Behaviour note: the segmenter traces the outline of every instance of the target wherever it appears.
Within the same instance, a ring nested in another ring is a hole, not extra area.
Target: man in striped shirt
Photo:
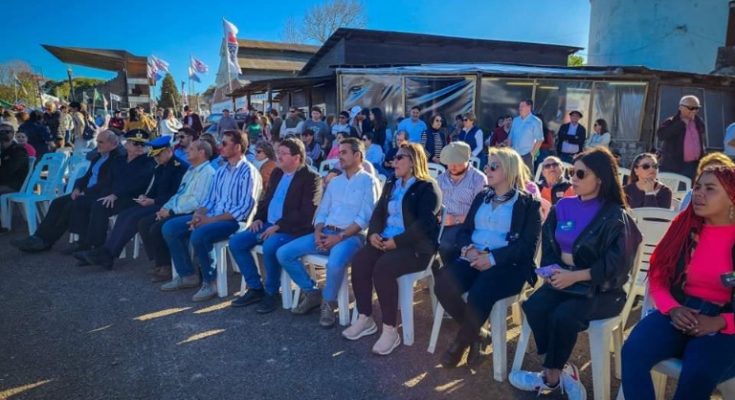
[[[178,277],[160,287],[164,292],[199,286],[198,278],[194,270],[188,248],[190,242],[194,250],[194,256],[198,259],[201,271],[202,281],[200,290],[193,296],[192,301],[198,302],[207,300],[216,296],[216,267],[212,256],[213,244],[226,239],[240,228],[239,223],[246,221],[254,209],[261,190],[261,179],[256,168],[246,160],[244,154],[248,148],[248,140],[245,134],[239,131],[224,131],[223,136],[221,155],[228,162],[218,169],[214,176],[210,190],[203,204],[190,216],[175,217],[164,224],[162,230],[172,256]]]

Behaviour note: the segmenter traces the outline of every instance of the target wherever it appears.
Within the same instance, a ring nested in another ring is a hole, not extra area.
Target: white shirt
[[[727,145],[731,140],[735,139],[735,123],[731,123],[726,129],[726,132],[724,136],[724,153],[731,157],[735,157],[735,147]]]
[[[477,249],[486,250],[493,250],[504,247],[508,245],[507,236],[510,230],[512,219],[514,205],[519,195],[517,191],[513,198],[506,202],[498,205],[494,210],[491,203],[483,203],[477,210],[474,221],[475,225],[475,229],[472,234],[472,242]]]
[[[366,229],[379,195],[379,184],[373,175],[361,168],[358,172],[349,178],[344,173],[332,179],[329,183],[315,215],[315,225],[320,223],[344,229],[353,223],[358,224],[362,229]]]
[[[167,136],[176,135],[179,129],[183,126],[181,122],[176,119],[171,120],[165,119],[159,124],[161,136]]]

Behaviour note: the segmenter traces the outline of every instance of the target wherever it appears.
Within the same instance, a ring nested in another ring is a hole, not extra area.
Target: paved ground
[[[109,272],[93,267],[77,267],[74,260],[55,251],[39,255],[22,254],[7,243],[20,233],[0,236],[0,266],[3,278],[0,283],[0,399],[235,399],[432,399],[436,398],[535,399],[536,394],[517,391],[507,383],[498,383],[491,379],[492,362],[489,355],[477,372],[463,367],[448,371],[438,366],[438,359],[457,328],[453,322],[445,320],[436,356],[427,352],[431,320],[428,291],[417,290],[416,341],[412,347],[402,346],[389,357],[374,356],[369,351],[376,337],[354,342],[342,340],[339,329],[324,330],[317,325],[317,314],[299,318],[283,310],[264,316],[256,314],[253,309],[234,309],[227,306],[230,298],[196,305],[188,300],[193,292],[163,293],[147,279],[147,261],[127,259],[118,262],[114,271]],[[586,336],[581,336],[573,358],[583,369],[583,378],[592,396]],[[538,368],[538,357],[529,353],[524,366],[531,369]],[[235,291],[240,275],[230,275],[231,293]],[[509,341],[509,359],[513,355],[516,339]],[[613,397],[619,383],[613,378]]]

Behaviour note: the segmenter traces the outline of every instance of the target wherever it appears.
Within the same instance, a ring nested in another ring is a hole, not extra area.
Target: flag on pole
[[[151,56],[151,58],[153,62],[159,71],[164,71],[162,72],[168,73],[169,71],[169,63],[163,60],[158,58],[155,56]]]
[[[97,103],[96,102],[98,101],[103,99],[102,98],[97,89],[95,88],[93,92],[93,102]]]
[[[202,73],[207,73],[208,71],[208,66],[201,61],[192,57],[191,58],[191,70],[192,68],[195,72]]]
[[[238,29],[236,26],[223,18],[225,40],[227,48],[228,63],[231,75],[236,75],[240,73],[240,68],[237,57],[238,47],[237,37]]]
[[[154,86],[158,80],[160,80],[163,76],[158,64],[154,59],[156,57],[152,57],[152,58],[148,60],[147,67],[147,76],[149,80],[153,81]]]
[[[102,99],[103,103],[103,107],[106,111],[108,108],[109,103],[107,99],[103,94]]]
[[[15,73],[13,76],[15,83],[19,88],[22,93],[27,96],[28,95],[27,91],[20,80]]]
[[[109,96],[111,101],[115,101],[119,102],[122,101],[122,98],[116,94],[110,93],[110,95]]]
[[[196,82],[201,83],[201,82],[200,78],[196,75],[196,71],[190,66],[188,69],[188,75],[189,79]]]
[[[83,99],[83,103],[89,103],[89,97],[87,93],[85,92],[87,91],[83,91],[82,97]]]

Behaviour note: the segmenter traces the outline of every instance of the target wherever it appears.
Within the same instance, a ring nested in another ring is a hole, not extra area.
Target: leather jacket
[[[627,281],[635,260],[637,250],[642,241],[642,236],[633,219],[624,208],[614,203],[606,203],[598,212],[592,221],[580,234],[574,243],[572,256],[576,267],[568,267],[573,270],[590,269],[592,285],[595,293],[620,290]],[[557,220],[554,206],[550,212],[543,227],[542,244],[542,266],[554,264],[564,265],[561,259],[561,250],[555,238]]]

